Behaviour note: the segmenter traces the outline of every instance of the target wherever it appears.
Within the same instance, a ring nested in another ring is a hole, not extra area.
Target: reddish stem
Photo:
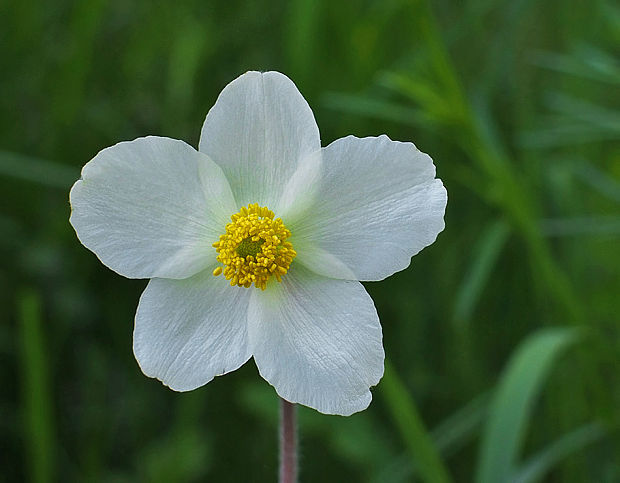
[[[279,483],[297,483],[297,438],[296,415],[296,405],[280,398],[280,462]]]

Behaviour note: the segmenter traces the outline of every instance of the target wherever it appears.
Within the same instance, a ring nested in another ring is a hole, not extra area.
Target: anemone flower
[[[410,143],[393,141],[386,136],[360,138],[349,135],[321,148],[318,128],[309,106],[289,77],[276,72],[247,72],[225,87],[203,124],[198,150],[180,140],[153,136],[122,142],[99,152],[83,169],[70,194],[72,224],[81,242],[98,256],[103,264],[126,278],[150,278],[136,311],[133,348],[143,374],[156,378],[175,391],[189,391],[204,385],[217,376],[233,371],[253,357],[260,374],[287,401],[309,406],[323,413],[349,415],[366,408],[372,399],[370,389],[383,375],[384,357],[381,328],[375,306],[360,281],[379,281],[409,266],[412,256],[433,242],[443,227],[447,194],[430,157]]]

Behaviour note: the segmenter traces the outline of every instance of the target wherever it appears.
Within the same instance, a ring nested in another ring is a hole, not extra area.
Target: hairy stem
[[[280,460],[279,483],[297,483],[297,438],[296,415],[296,405],[281,398],[280,401]]]

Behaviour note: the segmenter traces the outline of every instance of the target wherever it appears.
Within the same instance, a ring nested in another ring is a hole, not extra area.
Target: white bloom
[[[285,400],[309,406],[323,413],[348,415],[366,408],[371,400],[370,387],[377,384],[383,373],[382,331],[373,302],[359,281],[381,280],[409,266],[411,257],[433,242],[443,227],[447,194],[430,158],[411,143],[391,141],[386,135],[375,138],[343,137],[323,149],[312,111],[291,80],[278,72],[248,72],[227,85],[204,121],[198,151],[181,141],[160,137],[141,138],[104,149],[82,168],[82,178],[71,188],[71,222],[81,242],[107,266],[125,277],[151,279],[140,300],[135,319],[134,353],[143,372],[177,391],[189,391],[237,368],[253,357],[260,373]]]

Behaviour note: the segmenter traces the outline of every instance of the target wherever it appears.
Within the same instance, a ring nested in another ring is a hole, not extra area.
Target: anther
[[[265,289],[268,281],[273,276],[278,282],[288,271],[289,267],[296,255],[290,242],[286,241],[291,235],[280,218],[276,218],[273,212],[266,207],[261,207],[256,203],[241,208],[239,212],[231,216],[231,222],[226,227],[226,231],[213,246],[218,253],[217,260],[225,266],[214,269],[213,275],[217,276],[223,273],[232,285],[249,288],[253,283],[257,288]]]

